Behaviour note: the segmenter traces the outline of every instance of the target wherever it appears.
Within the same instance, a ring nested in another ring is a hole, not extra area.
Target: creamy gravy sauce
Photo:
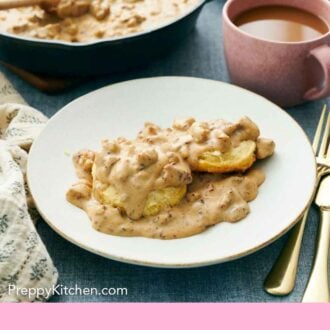
[[[71,194],[68,199],[77,206],[85,210],[91,219],[92,225],[95,229],[103,233],[121,236],[140,236],[152,238],[169,239],[182,238],[201,233],[211,226],[224,221],[231,222],[236,222],[246,217],[250,210],[248,202],[254,200],[258,192],[258,187],[264,180],[264,174],[259,170],[254,170],[245,175],[239,176],[227,176],[204,174],[195,175],[193,182],[189,187],[189,192],[179,205],[164,211],[156,216],[142,218],[138,220],[133,220],[122,214],[117,209],[107,205],[103,205],[96,200],[92,195],[92,183],[84,181],[77,183],[71,190]]]
[[[138,219],[142,217],[145,204],[148,196],[150,192],[171,187],[181,187],[191,183],[192,179],[191,171],[186,161],[184,161],[181,155],[173,151],[168,141],[158,144],[151,144],[135,141],[129,141],[121,139],[113,142],[104,141],[102,151],[96,154],[95,160],[93,189],[96,197],[110,185],[114,187],[118,194],[120,195],[122,207],[131,219]],[[103,198],[98,198],[101,202]]]
[[[12,33],[25,36],[43,39],[51,39],[68,41],[73,42],[83,42],[103,38],[108,38],[128,35],[134,33],[145,31],[160,25],[180,16],[200,2],[199,0],[93,0],[94,8],[82,14],[80,13],[75,17],[63,10],[57,12],[50,10],[46,11],[38,6],[22,8],[0,11],[0,16],[1,30]],[[81,3],[86,0],[80,0]],[[74,5],[75,1],[71,1]]]
[[[136,140],[131,141],[121,138],[111,141],[105,140],[102,145],[102,150],[97,153],[90,151],[81,151],[74,156],[74,163],[79,181],[67,192],[67,199],[73,204],[85,210],[89,216],[95,229],[105,233],[122,236],[142,236],[154,238],[171,239],[189,236],[202,232],[208,227],[223,221],[235,222],[244,218],[249,212],[248,202],[256,198],[259,186],[263,183],[265,177],[261,170],[252,170],[245,174],[225,175],[191,173],[200,155],[205,151],[218,150],[225,152],[238,145],[241,141],[252,140],[256,142],[256,156],[261,159],[272,155],[275,146],[273,141],[259,138],[259,128],[249,119],[245,117],[234,124],[221,120],[199,123],[192,118],[182,121],[176,121],[170,129],[162,129],[151,123],[146,123],[144,130],[139,133]],[[166,209],[154,216],[143,217],[142,212],[148,194],[154,190],[170,187],[179,187],[188,184],[188,192],[178,205]],[[102,202],[98,195],[110,185],[114,186],[123,198],[124,211]]]
[[[190,118],[182,120],[176,120],[173,124],[171,128],[161,129],[158,126],[151,123],[146,123],[144,129],[138,135],[138,140],[154,145],[168,143],[174,151],[181,155],[188,163],[192,171],[197,167],[197,163],[201,155],[206,152],[210,152],[216,150],[225,153],[238,146],[240,142],[248,140],[255,141],[259,146],[258,159],[262,159],[271,155],[274,150],[274,143],[270,140],[259,138],[260,132],[256,124],[247,117],[243,117],[237,123],[232,123],[221,119],[210,122],[197,122],[194,118]]]

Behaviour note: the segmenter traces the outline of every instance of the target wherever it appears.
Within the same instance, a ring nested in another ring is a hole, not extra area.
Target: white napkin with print
[[[58,274],[48,253],[35,228],[32,217],[37,214],[33,206],[33,201],[28,191],[25,179],[26,175],[27,153],[33,141],[45,125],[47,118],[34,108],[29,107],[4,76],[0,72],[0,302],[27,302],[47,300],[52,289],[57,284]]]

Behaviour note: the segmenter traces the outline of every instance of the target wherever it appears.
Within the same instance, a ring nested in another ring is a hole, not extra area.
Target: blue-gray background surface
[[[318,219],[317,209],[313,208],[309,219],[304,238],[296,288],[292,294],[286,297],[273,297],[265,293],[262,288],[263,281],[276,258],[287,237],[286,236],[260,251],[242,259],[214,266],[196,269],[178,270],[155,269],[128,265],[103,258],[85,251],[68,242],[58,235],[41,220],[38,224],[38,230],[50,253],[60,274],[59,283],[68,287],[95,287],[100,289],[104,287],[128,287],[128,296],[122,297],[90,296],[56,296],[51,299],[52,302],[92,302],[96,301],[167,302],[277,302],[285,301],[296,302],[300,301],[310,271],[314,250]],[[142,68],[123,74],[95,79],[59,95],[51,96],[40,93],[2,67],[3,71],[31,106],[36,107],[50,117],[70,101],[86,93],[112,83],[137,78],[171,75],[193,76],[228,81],[228,77],[222,51],[221,13],[223,2],[217,0],[205,6],[193,33],[172,52]],[[324,100],[289,109],[288,111],[305,130],[311,140],[315,129]],[[289,183],[290,178],[282,178]]]

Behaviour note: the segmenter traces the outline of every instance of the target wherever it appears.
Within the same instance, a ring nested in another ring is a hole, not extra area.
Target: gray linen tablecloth
[[[53,296],[51,302],[99,302],[103,301],[158,302],[294,302],[300,301],[307,281],[311,266],[318,220],[318,211],[313,208],[309,219],[304,238],[296,288],[292,294],[286,297],[273,297],[265,293],[262,288],[263,280],[270,269],[287,237],[285,236],[274,243],[258,252],[239,260],[198,269],[176,270],[157,269],[128,265],[103,258],[78,248],[58,235],[43,221],[39,221],[38,230],[59,272],[59,283],[68,287],[77,286],[81,288],[127,287],[128,296]],[[228,81],[222,46],[221,13],[224,2],[218,0],[205,6],[195,31],[172,52],[142,68],[127,73],[94,79],[60,95],[50,96],[39,92],[3,68],[1,69],[30,105],[38,109],[50,117],[70,101],[86,93],[106,85],[135,78],[172,75],[194,76],[224,81]],[[312,139],[322,106],[326,102],[330,106],[329,98],[287,110],[298,122]]]

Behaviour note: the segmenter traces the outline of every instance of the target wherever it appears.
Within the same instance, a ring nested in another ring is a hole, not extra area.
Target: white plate
[[[52,228],[63,237],[84,249],[109,258],[135,264],[163,267],[193,267],[223,262],[249,254],[268,244],[286,232],[298,219],[310,201],[314,190],[316,173],[316,167],[312,149],[304,132],[288,114],[262,97],[237,87],[219,82],[194,78],[176,77],[164,77],[130,81],[103,88],[80,98],[67,105],[53,117],[33,145],[30,154],[28,168],[28,179],[30,188],[40,213]],[[259,125],[262,135],[274,139],[277,146],[275,155],[268,160],[260,163],[267,177],[256,200],[251,203],[251,212],[247,218],[235,224],[221,223],[196,236],[182,239],[162,241],[154,239],[117,237],[100,233],[92,229],[89,219],[86,214],[66,201],[65,194],[70,185],[77,181],[69,154],[83,148],[99,149],[101,139],[122,136],[133,138],[146,121],[151,121],[164,126],[170,125],[175,117],[193,116],[200,120],[222,118],[235,121],[245,114]]]

